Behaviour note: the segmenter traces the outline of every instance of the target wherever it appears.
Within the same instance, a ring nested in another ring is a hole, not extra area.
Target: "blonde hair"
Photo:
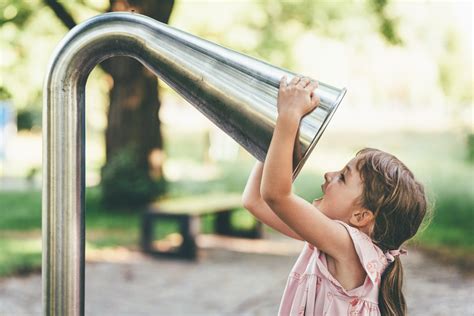
[[[360,202],[363,207],[373,212],[375,219],[372,235],[373,240],[384,252],[399,249],[403,243],[413,237],[418,230],[428,210],[428,204],[423,185],[416,180],[412,172],[396,157],[380,150],[369,148],[365,148],[356,153],[357,161],[356,167],[361,176],[364,186]],[[406,315],[407,309],[405,299],[402,291],[403,281],[403,270],[400,258],[396,257],[394,262],[390,263],[382,275],[379,298],[379,307],[382,315]]]

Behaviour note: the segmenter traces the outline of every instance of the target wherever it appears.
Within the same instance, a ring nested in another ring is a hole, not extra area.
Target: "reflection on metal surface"
[[[126,13],[109,13],[90,19],[70,31],[57,48],[50,62],[44,88],[43,171],[43,312],[48,315],[82,315],[84,311],[84,205],[85,183],[84,179],[85,161],[85,84],[90,71],[102,60],[119,55],[133,57],[145,65],[259,160],[263,161],[269,146],[277,116],[276,101],[280,77],[286,74],[290,80],[295,74],[217,45],[173,28],[141,15]],[[344,95],[346,89],[337,89],[321,82],[316,92],[321,98],[320,106],[302,120],[298,138],[295,142],[293,165],[293,179],[297,175]]]

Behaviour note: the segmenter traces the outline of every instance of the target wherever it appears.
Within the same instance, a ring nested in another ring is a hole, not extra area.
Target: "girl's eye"
[[[339,179],[343,182],[345,182],[345,178],[343,173],[340,173],[339,175]]]

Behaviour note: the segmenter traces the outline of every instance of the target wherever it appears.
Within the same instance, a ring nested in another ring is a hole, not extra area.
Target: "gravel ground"
[[[86,266],[86,298],[85,305],[86,315],[207,315],[276,315],[288,274],[302,247],[302,242],[288,239],[249,241],[208,236],[200,236],[198,242],[201,247],[199,258],[196,262],[190,262],[168,259],[156,259],[123,249],[88,254],[88,262]],[[474,278],[463,277],[454,267],[441,265],[416,250],[410,249],[408,256],[402,257],[405,269],[405,292],[409,307],[409,315],[474,315]],[[8,278],[0,280],[0,315],[41,315],[41,278],[38,274],[25,277]]]

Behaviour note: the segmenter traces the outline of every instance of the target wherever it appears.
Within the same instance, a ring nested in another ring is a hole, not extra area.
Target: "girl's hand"
[[[310,112],[319,104],[320,100],[318,96],[313,91],[318,87],[318,83],[306,77],[294,77],[288,85],[287,81],[287,77],[284,75],[280,81],[280,86],[278,94],[277,107],[279,115],[297,115],[300,119],[306,114]]]

